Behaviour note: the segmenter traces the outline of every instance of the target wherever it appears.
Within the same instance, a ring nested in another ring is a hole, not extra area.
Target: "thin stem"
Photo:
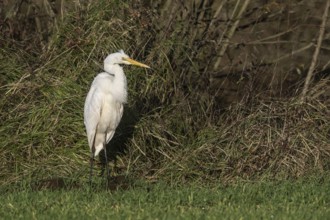
[[[325,29],[326,22],[327,20],[330,2],[330,0],[327,0],[325,7],[324,13],[322,17],[322,22],[320,26],[320,29],[317,43],[309,70],[308,71],[304,86],[301,96],[301,102],[305,102],[306,100],[306,95],[314,72],[318,57],[321,46],[323,40]]]

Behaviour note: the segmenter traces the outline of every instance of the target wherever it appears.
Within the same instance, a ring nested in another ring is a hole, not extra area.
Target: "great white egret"
[[[104,72],[98,74],[93,81],[85,101],[84,110],[84,122],[86,129],[89,146],[91,151],[90,180],[91,181],[94,157],[98,155],[102,149],[104,150],[106,161],[107,182],[108,180],[109,171],[106,150],[106,145],[112,138],[123,114],[123,105],[127,100],[127,81],[123,69],[119,64],[134,65],[146,68],[150,68],[149,66],[131,59],[122,49],[118,52],[108,55],[104,61]]]

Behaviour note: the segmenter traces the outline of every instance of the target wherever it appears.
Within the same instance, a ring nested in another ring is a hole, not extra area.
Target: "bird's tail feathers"
[[[94,156],[97,157],[95,156],[99,156],[98,155],[103,148],[103,146],[104,145],[100,144],[96,146],[95,147]]]

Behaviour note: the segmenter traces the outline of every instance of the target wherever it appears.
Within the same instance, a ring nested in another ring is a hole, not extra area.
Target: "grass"
[[[307,180],[268,182],[249,182],[230,185],[226,186],[221,184],[201,188],[198,184],[192,184],[185,186],[173,186],[162,183],[153,184],[139,183],[126,190],[110,191],[99,190],[95,192],[90,192],[88,186],[79,189],[67,190],[58,190],[52,191],[48,190],[34,191],[27,189],[4,193],[0,196],[2,203],[0,214],[0,219],[328,219],[330,215],[330,194],[329,190],[330,185],[329,176],[325,176]]]
[[[118,154],[112,153],[117,160],[120,174],[134,177],[184,184],[194,181],[217,182],[235,182],[236,177],[246,180],[295,178],[316,171],[321,173],[330,169],[329,129],[330,103],[319,95],[304,104],[299,104],[296,96],[280,98],[247,93],[244,99],[224,109],[216,98],[219,90],[207,89],[196,81],[197,75],[205,82],[210,80],[207,75],[191,71],[191,66],[198,72],[200,61],[190,59],[189,50],[177,59],[178,54],[171,56],[171,51],[185,51],[187,44],[174,34],[182,28],[183,23],[167,37],[166,44],[157,43],[158,38],[152,35],[157,28],[151,25],[145,39],[141,38],[139,44],[133,36],[141,36],[141,30],[134,21],[125,19],[125,13],[131,8],[123,1],[104,1],[90,5],[84,12],[70,12],[51,36],[47,46],[42,49],[28,47],[34,52],[28,52],[24,41],[16,44],[3,37],[4,45],[0,54],[0,122],[0,187],[29,179],[37,181],[42,178],[50,178],[79,176],[83,178],[88,166],[89,151],[83,121],[83,107],[85,98],[93,78],[101,70],[100,65],[106,55],[121,48],[138,60],[151,65],[152,69],[147,72],[140,69],[128,68],[124,69],[128,79],[129,99],[125,109],[123,118],[114,138],[110,143]],[[314,93],[318,94],[327,88],[329,80],[319,87],[314,87]]]
[[[243,98],[224,107],[228,90],[221,91],[221,81],[213,89],[209,84],[212,80],[204,61],[207,57],[190,47],[189,43],[199,39],[181,38],[179,33],[192,29],[185,22],[174,24],[166,35],[159,33],[156,16],[143,7],[132,11],[128,3],[122,0],[93,3],[84,10],[68,13],[62,23],[58,22],[45,47],[32,47],[27,39],[20,42],[0,36],[2,46],[0,50],[0,186],[1,196],[0,219],[7,219],[63,219],[107,218],[116,219],[196,219],[261,219],[329,219],[329,204],[330,136],[330,102],[326,95],[330,82],[327,78],[315,82],[311,88],[310,97],[306,103],[298,103],[296,93],[286,96],[269,95],[268,87],[264,87],[252,78],[237,79],[236,84],[245,83]],[[88,177],[89,153],[83,122],[83,106],[85,97],[94,76],[101,71],[102,61],[106,55],[122,48],[134,58],[152,66],[147,72],[129,67],[125,69],[128,80],[129,99],[120,125],[110,145],[111,159],[116,161],[112,179],[122,176],[130,179],[116,190],[109,192],[96,187],[92,193],[86,184]],[[150,17],[145,28],[139,13]],[[299,91],[302,82],[296,81],[291,91]],[[252,75],[259,77],[264,73],[257,70]],[[131,14],[135,19],[125,19]],[[213,42],[214,38],[205,41]]]

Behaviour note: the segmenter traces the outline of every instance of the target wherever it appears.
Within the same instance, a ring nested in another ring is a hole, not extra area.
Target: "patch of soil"
[[[43,179],[31,184],[31,188],[34,190],[38,191],[43,190],[54,190],[67,189],[65,190],[71,189],[80,188],[80,185],[76,182],[71,182],[69,183],[64,180],[65,179],[61,177],[57,177],[55,178]]]
[[[56,178],[43,179],[31,184],[31,188],[34,190],[38,191],[45,190],[67,190],[78,189],[82,187],[82,185],[75,181],[65,181],[65,178],[61,177],[54,177]],[[106,190],[114,191],[121,190],[126,190],[131,189],[132,185],[128,178],[124,176],[113,176],[108,179]],[[98,188],[103,191],[104,187],[95,186],[95,189]],[[94,187],[93,184],[92,187]]]

